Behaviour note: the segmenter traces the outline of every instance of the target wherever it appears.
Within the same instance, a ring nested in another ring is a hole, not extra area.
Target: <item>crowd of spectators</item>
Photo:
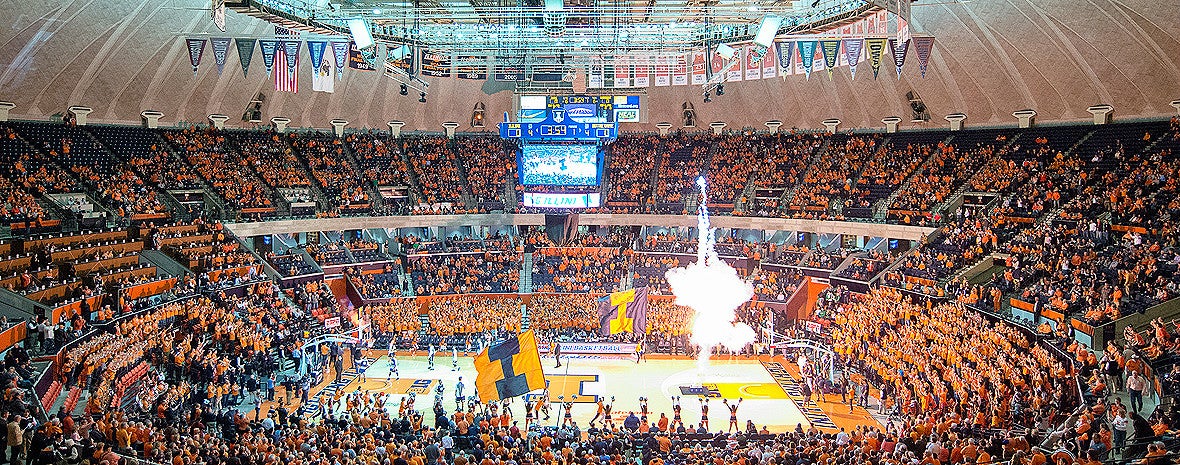
[[[516,176],[516,166],[515,147],[497,137],[485,136],[469,136],[455,138],[455,148],[457,159],[463,166],[468,184],[477,201],[482,202],[496,202],[502,199],[508,180]]]
[[[428,313],[432,330],[439,335],[444,336],[472,334],[494,331],[519,331],[521,324],[521,302],[519,296],[457,296],[429,299]]]
[[[490,251],[452,254],[413,255],[408,258],[407,271],[416,296],[477,293],[514,293],[518,291],[520,267],[520,256],[515,253],[499,253]]]
[[[464,193],[463,186],[458,167],[459,162],[447,139],[443,137],[424,136],[418,137],[403,138],[401,143],[421,189],[424,203],[431,204],[460,201]]]
[[[606,165],[608,189],[606,193],[607,204],[614,210],[619,209],[623,211],[639,211],[650,206],[654,201],[651,196],[652,188],[652,169],[656,164],[657,149],[663,144],[664,138],[651,134],[630,134],[621,136],[606,147],[607,167]]]
[[[534,253],[532,273],[534,292],[571,292],[604,293],[612,292],[618,288],[621,277],[627,272],[627,258],[616,249],[606,248],[573,249],[569,248],[543,248]]]
[[[164,131],[164,135],[182,154],[185,161],[195,169],[216,191],[229,206],[240,208],[272,208],[272,202],[263,186],[251,172],[248,165],[239,162],[227,143],[225,134],[212,129],[201,129],[192,127],[187,129]]]
[[[358,268],[349,268],[344,272],[363,299],[387,299],[399,297],[403,292],[405,284],[402,280],[401,274],[396,270],[400,268],[399,260],[385,264],[382,269],[365,272]]]
[[[318,185],[333,203],[333,207],[351,211],[362,211],[370,205],[369,195],[365,188],[366,179],[361,177],[362,173],[345,154],[342,139],[309,136],[299,137],[292,135],[290,142],[304,157]]]

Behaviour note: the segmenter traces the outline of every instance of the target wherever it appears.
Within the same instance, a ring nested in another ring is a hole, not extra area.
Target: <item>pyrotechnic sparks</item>
[[[698,238],[697,261],[684,267],[671,269],[666,274],[666,278],[676,298],[676,304],[694,309],[695,315],[692,332],[692,341],[701,348],[697,364],[702,370],[707,366],[710,353],[713,348],[720,345],[732,351],[737,351],[755,340],[755,331],[744,323],[734,323],[736,309],[753,297],[753,287],[738,276],[737,271],[719,258],[714,248],[715,241],[714,232],[710,225],[707,203],[706,181],[701,177],[696,180],[701,195],[698,210]]]

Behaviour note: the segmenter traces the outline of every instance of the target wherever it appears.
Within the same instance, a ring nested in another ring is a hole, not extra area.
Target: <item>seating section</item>
[[[414,174],[418,183],[421,187],[425,202],[431,204],[446,202],[460,202],[464,193],[462,182],[458,169],[458,161],[455,153],[451,148],[447,139],[443,137],[428,136],[411,138],[406,144],[405,150]]]
[[[372,205],[368,193],[364,187],[366,183],[361,173],[345,153],[343,141],[334,137],[315,135],[303,135],[293,134],[289,140],[292,146],[296,148],[306,161],[318,187],[323,190],[332,206],[343,212],[355,213],[368,211]]]
[[[516,177],[516,147],[511,143],[492,136],[464,136],[454,139],[456,158],[462,166],[472,193],[480,203],[484,210],[504,210],[503,196],[509,179]]]
[[[164,135],[182,155],[185,161],[208,183],[227,206],[238,209],[265,212],[274,212],[274,206],[263,185],[232,150],[226,140],[226,135],[216,131],[191,128],[185,130],[165,131]]]

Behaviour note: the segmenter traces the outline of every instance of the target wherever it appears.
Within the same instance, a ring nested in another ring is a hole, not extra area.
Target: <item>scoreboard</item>
[[[505,138],[531,140],[562,141],[601,141],[615,139],[617,135],[617,123],[581,123],[570,121],[559,123],[552,120],[547,120],[539,123],[516,122],[500,123],[500,137]]]

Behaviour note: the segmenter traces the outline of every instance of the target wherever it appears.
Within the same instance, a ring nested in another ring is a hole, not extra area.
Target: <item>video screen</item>
[[[522,185],[587,186],[597,185],[599,180],[599,150],[597,145],[525,145],[522,150],[520,164],[520,177]]]

